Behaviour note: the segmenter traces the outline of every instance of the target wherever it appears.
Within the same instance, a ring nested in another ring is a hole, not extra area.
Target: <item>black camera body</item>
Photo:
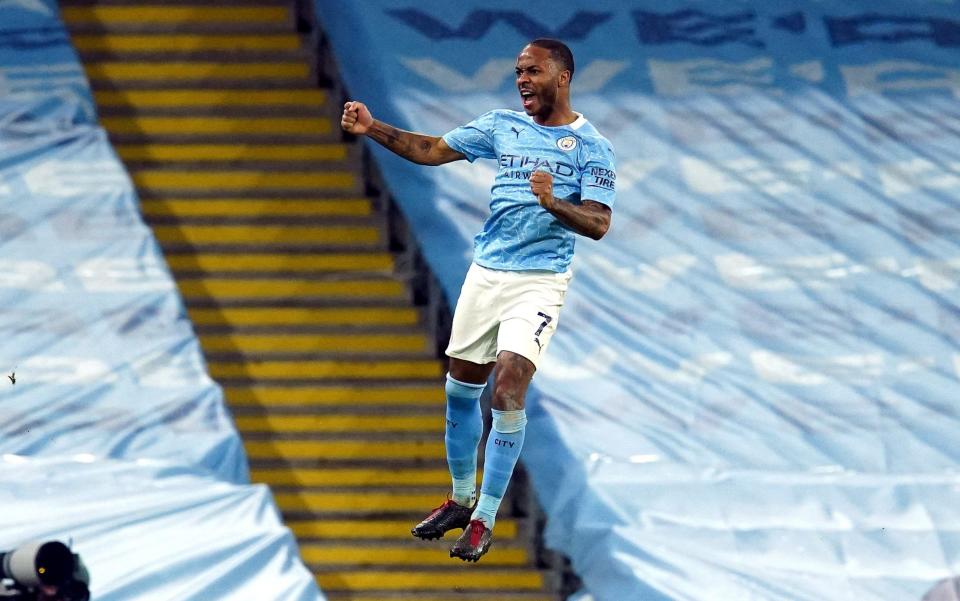
[[[0,552],[0,601],[89,601],[90,596],[88,587],[90,580],[89,575],[79,555],[74,553],[65,544],[55,541],[26,543],[9,552]]]

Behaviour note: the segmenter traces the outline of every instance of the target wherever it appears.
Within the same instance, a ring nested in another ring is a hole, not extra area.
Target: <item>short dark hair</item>
[[[530,42],[529,45],[545,49],[550,52],[551,59],[560,64],[562,69],[570,70],[571,81],[575,70],[574,57],[569,47],[562,42],[558,40],[550,38],[539,38]]]

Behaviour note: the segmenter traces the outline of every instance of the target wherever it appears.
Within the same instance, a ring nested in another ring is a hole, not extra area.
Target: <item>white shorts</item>
[[[467,273],[454,314],[449,345],[446,351],[447,356],[481,364],[495,362],[499,352],[506,350],[528,358],[536,367],[544,355],[550,340],[557,326],[559,315],[572,274],[571,270],[561,273],[546,271],[510,271],[485,268],[473,263]]]

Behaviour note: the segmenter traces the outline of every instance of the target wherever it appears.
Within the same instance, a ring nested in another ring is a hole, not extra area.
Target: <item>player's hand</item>
[[[341,126],[343,130],[349,133],[357,135],[365,135],[373,123],[373,117],[369,110],[363,103],[355,101],[350,101],[345,104],[341,120]]]
[[[546,171],[538,170],[532,173],[530,179],[531,190],[537,197],[541,206],[547,209],[551,209],[555,201],[552,188],[553,179],[550,173]]]

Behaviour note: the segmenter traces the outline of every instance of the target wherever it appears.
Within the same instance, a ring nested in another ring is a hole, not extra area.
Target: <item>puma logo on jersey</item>
[[[519,129],[519,130],[515,127],[511,127],[511,131],[513,131],[516,135],[517,139],[518,139],[520,134],[523,130],[524,129]]]

